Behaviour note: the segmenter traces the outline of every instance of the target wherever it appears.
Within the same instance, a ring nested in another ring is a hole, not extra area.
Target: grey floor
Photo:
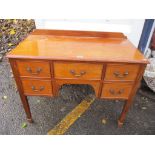
[[[84,99],[86,95],[87,95],[93,92],[89,86],[67,85],[62,88],[60,92],[60,96],[55,98],[37,97],[29,97],[29,101],[34,121],[34,123],[32,124],[26,122],[25,115],[18,92],[15,87],[15,83],[10,70],[10,66],[7,60],[4,58],[2,62],[0,62],[0,134],[7,135],[42,135],[46,134],[51,129],[75,107]],[[96,99],[94,103],[90,107],[67,131],[65,134],[70,135],[89,135],[87,134],[96,135],[101,135],[140,134],[155,134],[155,102],[150,99],[145,97],[139,93],[137,93],[132,107],[127,116],[125,124],[122,128],[117,128],[117,120],[121,111],[124,101],[116,101],[102,100]],[[22,129],[21,125],[25,122],[27,123],[27,127]],[[102,123],[102,120],[106,120],[106,124]]]

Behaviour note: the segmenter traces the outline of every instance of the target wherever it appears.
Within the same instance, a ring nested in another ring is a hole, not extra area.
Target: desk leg
[[[11,65],[11,66],[14,76],[16,82],[19,92],[20,97],[25,111],[27,118],[28,122],[32,123],[32,121],[33,123],[32,118],[29,105],[27,98],[28,97],[24,95],[24,92],[22,87],[22,83],[20,77],[19,78],[18,68],[16,64],[16,61],[11,59],[9,60]]]
[[[129,109],[132,104],[133,99],[136,94],[137,91],[140,86],[140,81],[142,77],[145,70],[146,64],[143,64],[139,69],[139,73],[135,81],[135,84],[133,89],[130,95],[128,100],[126,102],[123,108],[122,112],[118,121],[118,125],[120,128],[123,124],[126,116]]]
[[[58,96],[59,96],[59,91],[61,87],[62,86],[57,83],[55,81],[53,84],[53,93],[55,97]]]
[[[124,103],[123,109],[121,113],[120,117],[118,121],[118,127],[122,127],[123,124],[128,111],[129,111],[129,109],[132,103],[132,99],[128,99],[125,104]]]
[[[24,109],[27,117],[27,121],[30,123],[34,123],[33,122],[30,109],[28,101],[27,96],[26,96],[22,94],[20,94],[20,95]]]

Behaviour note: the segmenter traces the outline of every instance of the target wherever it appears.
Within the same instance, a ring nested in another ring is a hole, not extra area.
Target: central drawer
[[[63,78],[80,79],[90,79],[99,80],[101,79],[102,69],[103,65],[101,64],[85,63],[80,63],[64,62],[54,62],[54,77],[57,78]]]

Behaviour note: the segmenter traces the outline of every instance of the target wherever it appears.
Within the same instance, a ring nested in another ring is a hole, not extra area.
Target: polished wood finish
[[[35,30],[23,41],[7,55],[9,59],[19,91],[20,96],[28,119],[32,121],[31,113],[27,99],[27,96],[57,96],[61,86],[65,84],[90,84],[94,89],[96,97],[104,99],[122,99],[126,101],[123,108],[122,112],[118,121],[118,125],[121,126],[131,105],[139,85],[148,60],[143,56],[137,48],[133,46],[131,42],[121,33],[79,31],[53,30]]]
[[[109,33],[111,34],[104,36],[106,37],[102,37],[102,31],[100,37],[98,36],[99,32],[96,33],[96,38],[94,34],[91,38],[91,31],[89,36],[82,35],[82,32],[74,31],[77,36],[59,35],[54,35],[55,31],[51,30],[48,35],[47,31],[46,35],[42,35],[42,29],[40,32],[41,34],[39,35],[39,30],[37,30],[38,35],[35,35],[35,31],[30,35],[14,49],[8,54],[9,59],[10,58],[17,58],[24,59],[22,58],[31,59],[37,59],[60,60],[85,61],[106,62],[129,62],[129,61],[133,63],[146,63],[148,62],[146,58],[141,54],[137,48],[133,46],[131,42],[119,33]],[[123,37],[116,37],[116,34]],[[70,33],[67,30],[66,33]],[[49,35],[52,34],[53,32],[53,35]]]
[[[146,64],[143,65],[142,64],[139,70],[139,74],[138,74],[133,86],[133,88],[129,96],[129,98],[130,99],[126,100],[126,102],[123,107],[123,109],[120,116],[118,120],[118,125],[120,128],[123,124],[128,111],[129,111],[129,109],[131,106],[133,102],[132,102],[136,93],[137,90],[140,85],[140,81],[145,70],[146,66]]]
[[[17,60],[16,62],[18,67],[19,73],[21,77],[48,77],[46,78],[50,77],[49,78],[51,77],[50,70],[50,66],[49,62],[43,61],[29,61]]]
[[[79,79],[88,79],[101,80],[102,70],[103,65],[101,64],[84,63],[80,63],[66,62],[55,62],[54,65],[54,77],[57,78],[69,78],[74,79],[72,78]]]
[[[42,96],[40,95],[47,96],[52,96],[52,88],[51,81],[49,80],[44,80],[28,79],[22,79],[22,83],[25,96],[26,95],[35,95],[39,96],[37,95]]]
[[[33,122],[30,109],[29,104],[27,98],[28,97],[24,95],[23,87],[21,81],[21,79],[20,79],[18,70],[17,65],[15,60],[11,59],[9,59],[11,65],[12,71],[14,75],[15,80],[18,88],[20,97],[22,101],[22,104],[24,108],[27,118],[27,120],[31,123]]]
[[[37,35],[43,35],[58,36],[76,37],[89,37],[93,38],[91,37],[107,38],[122,38],[127,39],[126,35],[125,37],[123,33],[111,32],[104,32],[88,31],[80,31],[64,30],[56,30],[40,29],[36,29],[35,31],[30,34]]]
[[[108,64],[106,70],[105,80],[116,80],[120,81],[125,80],[134,81],[137,75],[140,65],[134,64]]]
[[[103,86],[101,98],[108,98],[113,99],[111,98],[118,99],[128,99],[130,93],[132,89],[132,83],[129,83],[125,82],[127,83],[121,82],[116,82],[114,83],[104,83],[104,86]]]

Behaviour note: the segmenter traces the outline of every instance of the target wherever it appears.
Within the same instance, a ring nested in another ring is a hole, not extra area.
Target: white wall
[[[139,43],[140,38],[145,20],[142,19],[138,20],[125,20],[113,20],[99,19],[101,20],[95,19],[88,19],[68,20],[70,19],[64,20],[66,19],[60,20],[55,20],[45,19],[40,20],[37,19],[35,20],[36,24],[36,28],[45,29],[56,29],[75,30],[82,30],[95,31],[99,31],[118,32],[123,32],[133,44],[137,47]]]

